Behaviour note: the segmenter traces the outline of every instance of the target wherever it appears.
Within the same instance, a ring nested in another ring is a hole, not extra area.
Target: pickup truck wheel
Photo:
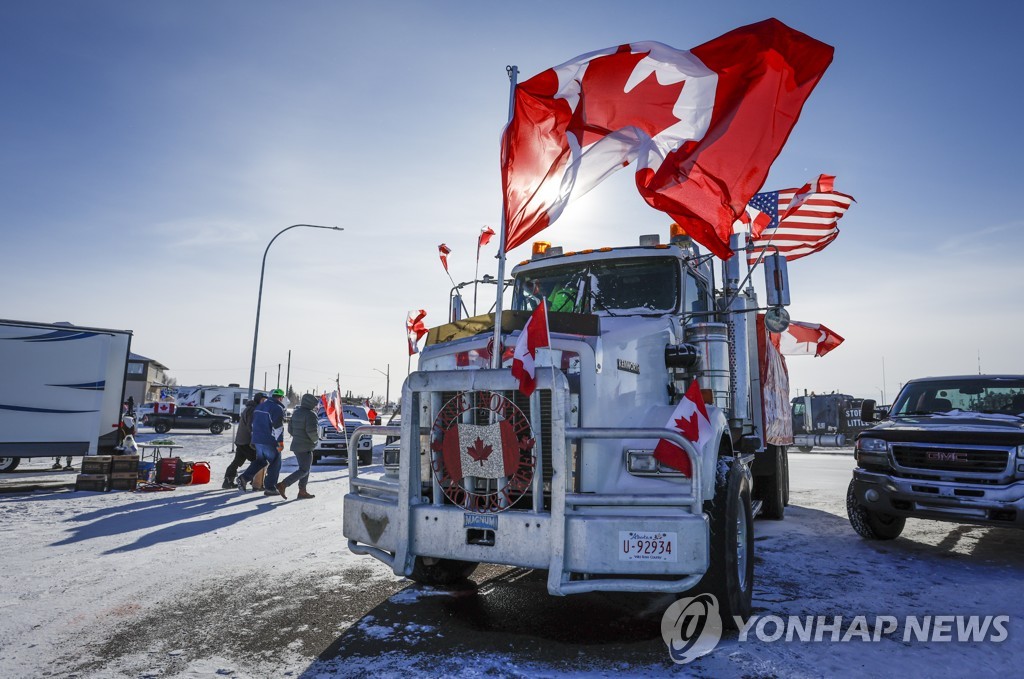
[[[364,466],[372,464],[372,450],[366,450],[362,451],[358,451],[357,458],[358,465]]]
[[[787,464],[787,456],[785,447],[769,445],[765,454],[770,456],[772,473],[767,476],[756,477],[755,488],[757,498],[763,502],[761,515],[768,519],[779,520],[784,519],[788,483]]]
[[[154,425],[154,429],[155,433],[162,434],[168,432],[170,428],[167,422],[159,421]]]
[[[224,425],[221,423],[213,423],[210,427],[210,432],[213,434],[221,434],[224,430]]]
[[[14,457],[0,457],[0,473],[5,473],[14,471],[17,467],[20,461],[20,458]]]
[[[318,465],[320,462],[321,456],[317,454],[313,454],[311,464],[314,465]]]
[[[847,510],[850,523],[856,532],[863,538],[873,540],[891,540],[897,538],[903,530],[906,522],[905,518],[869,510],[859,503],[854,492],[854,483],[852,479],[847,492]]]
[[[415,558],[413,570],[409,577],[414,581],[427,585],[438,586],[450,585],[468,578],[478,566],[478,562],[473,562],[417,556]]]
[[[704,504],[704,511],[709,516],[710,536],[710,562],[709,569],[695,587],[687,592],[687,596],[708,592],[718,598],[723,624],[728,628],[735,628],[735,615],[747,620],[751,614],[754,577],[754,537],[750,487],[746,468],[740,461],[732,460],[726,475],[716,474],[715,497]]]

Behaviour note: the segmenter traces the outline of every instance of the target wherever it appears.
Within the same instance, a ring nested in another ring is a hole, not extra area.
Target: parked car
[[[318,419],[319,442],[314,446],[312,464],[319,464],[322,457],[338,457],[348,459],[348,443],[357,427],[369,424],[365,417],[365,412],[359,406],[344,406],[343,410],[346,432],[343,434],[337,430],[323,413],[321,408],[317,409]],[[363,435],[357,443],[357,462],[361,465],[369,465],[372,461],[372,437]],[[361,411],[363,418],[357,417]]]
[[[219,434],[231,428],[232,420],[229,415],[217,415],[203,407],[181,406],[176,408],[172,414],[159,414],[151,415],[150,419],[155,432],[159,434],[165,433],[173,428],[182,429],[209,429],[212,434]]]
[[[907,517],[971,524],[1024,528],[1024,375],[969,375],[915,379],[905,384],[881,423],[859,434],[855,445],[856,465],[847,494],[847,511],[852,526],[864,539],[891,540],[901,535]],[[875,401],[865,400],[861,418],[867,423],[875,420]]]

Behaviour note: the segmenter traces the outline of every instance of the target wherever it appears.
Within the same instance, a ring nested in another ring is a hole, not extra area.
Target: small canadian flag
[[[519,380],[519,391],[526,396],[530,396],[536,388],[536,355],[537,349],[550,346],[550,340],[546,305],[542,302],[535,309],[520,334],[515,346],[511,369],[512,375]]]
[[[685,438],[692,442],[699,451],[713,434],[712,428],[698,382],[694,380],[673,412],[666,428],[676,430]],[[684,450],[675,444],[663,439],[659,441],[654,451],[654,458],[663,464],[680,471],[689,476],[693,475],[689,457]]]

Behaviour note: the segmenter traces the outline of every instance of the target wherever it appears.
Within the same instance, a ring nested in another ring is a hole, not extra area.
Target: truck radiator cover
[[[893,443],[892,452],[897,465],[906,468],[935,471],[998,474],[1005,472],[1010,452],[1005,449],[984,448],[957,446],[913,445]]]

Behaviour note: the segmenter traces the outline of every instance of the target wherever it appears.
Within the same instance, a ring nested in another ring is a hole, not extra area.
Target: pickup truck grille
[[[900,467],[941,472],[958,472],[992,474],[1000,474],[1006,471],[1009,453],[1006,449],[953,446],[939,446],[923,444],[892,444],[892,451],[896,462]]]

